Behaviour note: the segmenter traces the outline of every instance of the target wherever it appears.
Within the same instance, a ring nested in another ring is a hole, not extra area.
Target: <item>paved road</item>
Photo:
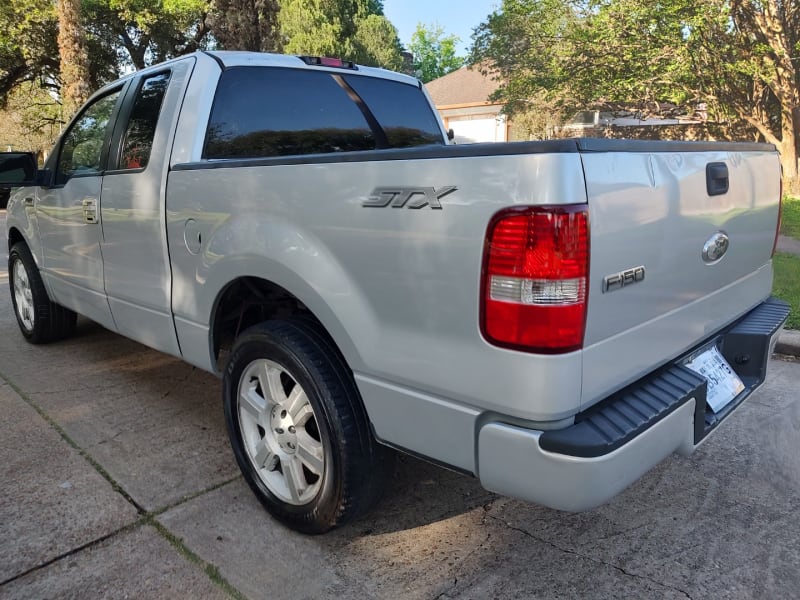
[[[236,597],[280,599],[321,598],[790,598],[800,591],[800,458],[800,362],[771,361],[772,380],[691,458],[671,458],[615,500],[598,510],[574,516],[488,494],[474,480],[403,457],[388,495],[368,518],[323,537],[301,537],[280,527],[259,506],[238,475],[227,444],[217,379],[82,320],[76,338],[43,348],[24,344],[10,310],[3,246],[0,250],[0,531],[0,598],[215,598]]]

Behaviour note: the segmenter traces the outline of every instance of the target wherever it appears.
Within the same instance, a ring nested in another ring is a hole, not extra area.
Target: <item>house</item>
[[[505,116],[501,114],[503,105],[489,99],[501,84],[491,76],[482,74],[477,66],[473,67],[465,66],[442,77],[424,84],[442,118],[447,129],[453,128],[456,143],[499,142],[509,141],[509,125]]]
[[[531,139],[528,133],[520,126],[515,126],[502,112],[503,104],[489,99],[502,83],[490,74],[483,74],[478,66],[465,66],[425,85],[447,128],[454,131],[456,143],[499,142]],[[617,105],[599,104],[587,110],[577,112],[574,117],[561,126],[549,127],[545,137],[608,137],[658,139],[698,139],[708,135],[703,128],[708,118],[704,103],[698,106],[693,114],[686,114],[682,108],[668,103],[653,102],[638,108],[633,108]]]

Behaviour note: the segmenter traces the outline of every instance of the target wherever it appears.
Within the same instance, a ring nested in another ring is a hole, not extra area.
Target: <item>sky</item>
[[[418,23],[429,25],[436,23],[442,27],[446,34],[456,34],[461,40],[459,46],[459,55],[465,55],[471,43],[472,30],[486,19],[487,15],[500,5],[501,0],[383,0],[384,13],[398,30],[401,43],[407,48]]]

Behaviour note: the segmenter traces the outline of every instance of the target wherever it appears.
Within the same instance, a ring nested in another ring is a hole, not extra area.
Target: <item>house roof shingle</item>
[[[484,75],[480,72],[479,67],[476,65],[472,67],[466,66],[461,68],[435,80],[428,82],[425,86],[437,108],[456,105],[491,103],[489,96],[500,87],[500,82],[493,78],[492,74]]]

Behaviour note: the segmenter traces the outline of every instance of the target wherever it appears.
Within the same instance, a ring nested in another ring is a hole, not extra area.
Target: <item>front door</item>
[[[122,85],[96,98],[84,108],[62,137],[53,163],[55,172],[50,185],[39,189],[37,201],[37,221],[43,249],[43,273],[54,301],[73,309],[112,330],[116,329],[105,293],[103,265],[100,243],[102,237],[100,203],[103,175],[114,120],[123,90]]]

